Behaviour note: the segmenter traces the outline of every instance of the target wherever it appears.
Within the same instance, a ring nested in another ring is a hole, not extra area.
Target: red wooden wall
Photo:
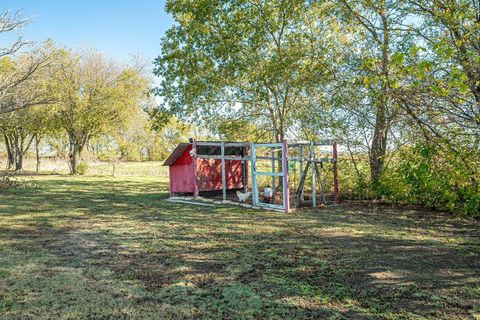
[[[190,154],[192,148],[190,145],[175,162],[173,165],[169,166],[170,182],[170,193],[194,193],[194,179],[193,160]],[[197,182],[199,191],[205,191],[222,190],[222,181],[221,160],[217,159],[197,159]],[[225,160],[225,169],[227,189],[239,189],[243,187],[242,180],[242,164],[240,160]],[[248,178],[248,170],[246,170],[245,175],[246,181]]]
[[[193,161],[190,152],[192,148],[190,145],[183,154],[177,159],[173,165],[169,166],[170,188],[171,193],[175,192],[182,193],[194,193],[194,180]]]
[[[197,178],[199,191],[222,190],[222,180],[221,159],[197,159]],[[225,172],[227,189],[235,189],[243,187],[242,180],[242,164],[240,160],[225,160]]]

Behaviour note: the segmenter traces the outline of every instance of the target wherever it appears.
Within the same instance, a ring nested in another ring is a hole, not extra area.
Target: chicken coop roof
[[[163,164],[163,166],[169,166],[173,165],[180,156],[188,149],[189,143],[180,143],[165,161]]]

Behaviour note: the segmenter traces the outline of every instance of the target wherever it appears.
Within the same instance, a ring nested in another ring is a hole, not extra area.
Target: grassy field
[[[162,166],[163,161],[158,162],[123,162],[117,163],[115,173],[119,176],[157,176],[168,177],[168,167]],[[42,159],[41,164],[41,172],[51,174],[66,174],[70,173],[68,164],[65,159]],[[89,161],[87,173],[89,175],[112,175],[113,171],[113,164],[111,163],[96,161]],[[36,161],[32,158],[25,158],[23,167],[26,173],[36,171]],[[5,157],[0,157],[0,171],[6,168],[7,161]]]
[[[167,179],[162,177],[123,176],[119,177],[45,175],[29,178],[29,187],[0,193],[0,319],[100,319],[113,318],[144,319],[220,318],[313,319],[480,319],[480,223],[439,214],[352,205],[320,211],[283,214],[227,206],[211,208],[167,203]]]

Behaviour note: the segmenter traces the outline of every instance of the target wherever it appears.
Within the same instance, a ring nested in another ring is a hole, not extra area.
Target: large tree
[[[23,99],[22,103],[10,104],[12,94],[14,95],[17,87],[28,81],[38,72],[49,65],[52,61],[51,56],[52,52],[48,43],[44,46],[40,47],[35,47],[20,36],[18,36],[7,45],[0,47],[0,115],[31,106],[45,104],[51,100],[42,95],[36,96],[30,96],[30,99]],[[0,12],[0,37],[8,38],[14,32],[23,28],[30,21],[22,16],[20,12],[12,14],[8,12]],[[8,41],[3,42],[8,44]]]
[[[207,124],[216,131],[227,123],[252,123],[269,131],[270,137],[277,141],[284,139],[299,114],[311,104],[310,92],[333,76],[327,60],[335,58],[328,26],[333,22],[326,14],[325,4],[302,0],[275,0],[271,1],[249,0],[203,0],[199,1],[171,0],[167,2],[167,11],[173,15],[178,24],[168,30],[162,42],[162,54],[156,61],[155,74],[163,80],[156,93],[164,98],[163,110],[184,118]]]
[[[13,165],[16,171],[22,170],[24,156],[34,141],[37,146],[39,141],[44,134],[53,130],[52,114],[51,110],[53,101],[50,86],[51,81],[49,69],[47,67],[49,64],[43,66],[25,80],[10,88],[0,101],[0,105],[3,110],[11,110],[7,113],[4,113],[0,118],[0,130],[3,135],[7,153],[7,167],[10,169]],[[25,65],[30,65],[33,58],[37,56],[38,52],[32,52],[19,55],[14,59],[4,57],[1,61],[0,74],[13,74],[23,69]],[[42,55],[53,57],[55,52],[48,47],[44,47],[40,50],[43,51]]]
[[[406,64],[404,71],[409,81],[395,92],[395,98],[414,128],[415,135],[410,139],[412,143],[429,146],[439,154],[442,159],[449,159],[449,163],[445,161],[444,165],[449,167],[454,163],[461,163],[461,170],[466,173],[462,183],[455,182],[451,188],[454,190],[471,188],[478,193],[480,189],[480,168],[478,160],[480,155],[480,25],[480,10],[478,1],[462,0],[428,0],[409,0],[410,10],[419,22],[419,26],[413,30],[422,39],[411,51],[411,59]],[[448,167],[448,171],[459,172]],[[436,165],[443,162],[437,160]]]
[[[401,71],[405,52],[409,51],[413,38],[406,21],[408,16],[408,6],[402,1],[381,0],[377,1],[362,0],[358,1],[340,0],[338,13],[346,25],[346,30],[351,36],[353,49],[348,50],[353,58],[348,60],[348,67],[344,70],[350,74],[345,77],[351,86],[345,86],[339,90],[347,95],[338,94],[339,99],[333,102],[345,112],[339,114],[342,120],[349,124],[356,123],[352,128],[359,129],[362,137],[368,148],[370,171],[372,186],[376,188],[384,170],[389,143],[389,136],[393,134],[395,124],[398,119],[397,102],[394,98],[394,92],[402,85],[404,77]]]
[[[48,109],[44,106],[36,106],[26,109],[13,111],[6,116],[0,118],[0,131],[3,137],[7,153],[7,168],[10,169],[13,167],[15,171],[22,170],[25,156],[34,144],[35,144],[37,156],[37,172],[40,164],[39,153],[39,144],[43,137],[55,130],[55,122],[52,110]]]
[[[416,31],[424,41],[419,46],[422,50],[422,57],[410,75],[415,81],[406,90],[408,94],[408,99],[402,99],[402,105],[408,114],[412,116],[417,124],[434,136],[452,138],[461,132],[460,136],[470,135],[476,139],[480,138],[480,16],[478,2],[464,0],[446,1],[436,0],[432,1],[416,0],[411,0],[412,12],[421,17],[422,23]]]
[[[129,114],[138,110],[139,105],[144,98],[148,90],[148,81],[132,68],[124,67],[95,51],[75,52],[65,51],[55,74],[55,86],[56,100],[58,101],[57,112],[58,121],[68,137],[69,145],[69,162],[72,175],[76,174],[82,151],[91,140],[99,135],[111,132],[125,123],[129,119]]]

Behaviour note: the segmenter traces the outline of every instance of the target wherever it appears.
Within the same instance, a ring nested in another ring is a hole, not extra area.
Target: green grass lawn
[[[380,207],[343,206],[335,209],[287,214],[224,206],[213,208],[166,203],[168,181],[162,177],[75,177],[50,175],[34,177],[28,188],[7,191],[0,195],[0,319],[95,319],[118,318],[141,319],[221,318],[314,319],[368,319],[377,318],[400,319],[480,319],[480,224],[474,221],[433,213],[424,213]]]

